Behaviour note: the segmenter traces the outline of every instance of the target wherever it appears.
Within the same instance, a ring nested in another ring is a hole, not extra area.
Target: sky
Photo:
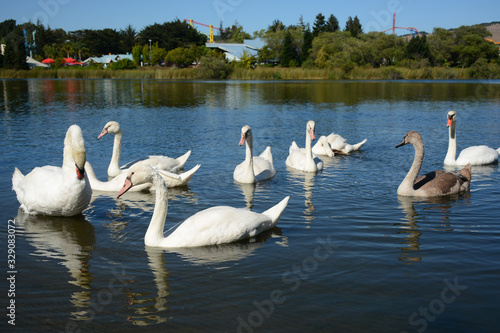
[[[13,18],[19,24],[30,21],[34,23],[38,22],[53,29],[60,28],[68,32],[83,29],[101,29],[108,28],[120,30],[130,25],[139,32],[145,27],[153,24],[188,19],[208,25],[228,27],[237,22],[249,34],[267,28],[276,18],[287,26],[298,23],[301,16],[304,22],[313,26],[316,15],[321,12],[327,19],[332,13],[338,20],[342,30],[349,16],[358,16],[364,32],[381,31],[392,28],[393,13],[396,13],[396,27],[411,27],[430,33],[436,27],[447,29],[467,25],[500,21],[500,0],[457,1],[445,0],[352,0],[348,1],[322,0],[317,1],[307,0],[188,0],[133,0],[111,1],[79,0],[0,0],[0,22]],[[209,33],[209,28],[196,26],[201,33]],[[408,30],[396,29],[397,34],[407,34]]]

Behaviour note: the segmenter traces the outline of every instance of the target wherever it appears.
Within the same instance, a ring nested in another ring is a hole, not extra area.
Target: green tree
[[[283,46],[281,54],[280,61],[281,66],[285,67],[289,67],[291,62],[297,63],[298,61],[298,55],[293,43],[292,37],[290,32],[288,30],[283,41]]]
[[[14,68],[15,58],[15,51],[10,39],[6,39],[5,42],[4,54],[3,61],[3,67],[7,69],[12,69]]]
[[[303,43],[301,53],[301,63],[305,62],[309,56],[310,50],[312,49],[313,35],[308,25],[307,27],[304,31],[303,39]]]
[[[242,29],[244,28],[237,23],[239,22],[234,22],[236,23],[229,27],[228,26],[225,30],[226,34],[226,42],[237,43],[243,43],[244,39],[248,39],[251,38],[251,35],[247,33]]]
[[[325,16],[321,13],[317,14],[317,15],[313,24],[313,29],[312,33],[314,37],[317,37],[319,34],[320,33],[325,31],[326,27]]]
[[[143,46],[137,44],[133,47],[132,52],[132,56],[134,60],[134,63],[137,65],[141,64],[142,59],[143,61],[142,52]]]
[[[406,47],[406,54],[407,58],[414,60],[428,59],[432,62],[432,55],[425,35],[421,36],[423,37],[417,36],[412,38],[408,43]]]
[[[357,16],[354,17],[354,20],[350,15],[346,23],[345,30],[346,31],[350,32],[352,36],[356,38],[362,34],[362,27],[360,22]]]
[[[365,55],[366,49],[366,43],[360,39],[355,38],[351,36],[350,32],[344,32],[338,31],[336,32],[326,32],[321,34],[313,40],[313,47],[311,51],[311,59],[318,68],[341,68],[345,70],[351,70],[355,65],[362,66],[366,64],[366,59]]]
[[[61,52],[61,48],[58,44],[54,43],[52,44],[47,44],[43,47],[43,51],[45,55],[45,57],[55,59],[63,56],[63,53]]]
[[[159,48],[164,48],[167,52],[178,47],[187,47],[192,44],[200,46],[205,44],[207,37],[203,34],[197,31],[197,29],[193,28],[187,23],[178,19],[171,22],[166,22],[162,24],[155,24],[147,26],[140,31],[138,37],[138,42],[141,44],[148,44],[150,39],[154,43],[158,42]]]
[[[68,41],[61,46],[61,50],[65,55],[68,58],[72,56],[73,56],[74,52],[75,52],[74,48],[74,44],[72,42]]]
[[[453,54],[455,46],[454,35],[452,31],[446,29],[440,28],[435,28],[432,34],[427,37],[429,48],[434,60],[433,64],[439,66],[449,66],[453,65]]]
[[[366,63],[371,65],[373,67],[387,66],[394,65],[404,59],[405,55],[405,40],[402,38],[392,34],[387,34],[379,32],[370,32],[370,33],[362,35],[361,39],[365,42],[364,54]]]
[[[158,42],[157,42],[152,45],[152,47],[150,56],[151,58],[151,65],[159,65],[164,59],[167,54],[167,52],[165,49],[158,47]]]
[[[144,44],[142,48],[143,63],[148,65],[151,66],[151,55],[150,48],[149,44]]]
[[[121,39],[122,46],[122,50],[125,52],[131,52],[136,43],[137,35],[138,35],[136,29],[134,29],[130,24],[124,29],[120,30],[119,34]]]
[[[331,14],[326,22],[325,31],[332,32],[338,31],[340,29],[338,20],[337,19],[333,14]]]
[[[188,48],[183,47],[179,47],[169,51],[168,52],[165,58],[165,62],[169,65],[174,65],[179,68],[183,68],[187,67],[193,63],[194,59],[189,55]]]

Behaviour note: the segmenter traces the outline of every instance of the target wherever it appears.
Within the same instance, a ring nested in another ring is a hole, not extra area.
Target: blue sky
[[[131,24],[138,32],[147,25],[181,19],[189,19],[218,27],[222,20],[224,28],[237,22],[248,33],[267,28],[276,18],[286,25],[296,24],[302,14],[304,22],[312,25],[317,14],[321,13],[327,17],[331,14],[336,16],[342,29],[349,16],[358,16],[365,32],[374,31],[381,31],[392,27],[392,14],[396,11],[396,27],[413,27],[421,31],[432,32],[434,27],[451,28],[495,21],[500,21],[500,1],[496,0],[457,1],[441,0],[386,0],[316,1],[298,0],[278,1],[266,0],[178,0],[134,1],[124,0],[120,1],[70,0],[2,0],[0,7],[0,22],[9,19],[15,19],[18,24],[28,21],[34,22],[38,21],[53,28],[61,28],[67,31],[89,28],[96,29],[110,28],[120,30]],[[198,26],[199,31],[208,33],[208,28]],[[407,30],[395,30],[399,34],[406,34]]]

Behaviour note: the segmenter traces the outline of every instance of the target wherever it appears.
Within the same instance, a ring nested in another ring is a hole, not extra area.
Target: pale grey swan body
[[[355,151],[357,151],[367,142],[367,138],[356,144],[351,144],[347,143],[347,140],[340,135],[332,132],[327,136],[321,136],[318,141],[314,146],[312,150],[314,154],[321,155],[326,155],[330,157],[335,154],[339,154],[348,155]]]
[[[172,172],[175,172],[183,168],[184,165],[191,154],[190,150],[183,155],[175,159],[165,156],[149,156],[146,158],[133,161],[121,167],[120,166],[122,131],[118,122],[114,121],[109,121],[104,127],[98,138],[99,139],[109,133],[114,134],[114,140],[112,156],[108,169],[108,177],[114,177],[127,170],[132,165],[137,162],[143,162],[148,164],[159,170],[164,170]]]
[[[397,195],[407,196],[432,197],[457,194],[469,191],[471,178],[471,165],[469,164],[457,173],[453,172],[437,170],[418,177],[423,162],[424,154],[424,145],[420,134],[415,131],[410,131],[404,137],[400,144],[397,145],[396,148],[408,144],[413,144],[415,151],[415,155],[413,163],[409,171],[397,190]]]
[[[240,183],[253,183],[271,178],[277,173],[273,165],[273,160],[271,152],[271,147],[269,146],[258,156],[253,156],[253,136],[250,126],[246,125],[241,129],[241,139],[239,143],[240,146],[246,143],[246,155],[245,160],[236,167],[233,173],[233,178]]]
[[[23,175],[16,167],[12,179],[13,189],[16,193],[21,209],[26,213],[37,215],[62,216],[73,216],[82,213],[87,207],[90,202],[92,195],[92,190],[85,172],[86,152],[85,144],[81,128],[77,125],[71,125],[67,131],[64,142],[63,159],[63,163],[62,167],[50,166],[36,167],[29,174]]]
[[[167,188],[163,180],[153,168],[147,165],[135,165],[130,168],[122,190],[118,194],[118,198],[133,186],[151,182],[155,188],[156,199],[153,215],[145,236],[145,245],[150,246],[168,248],[205,246],[228,243],[252,237],[275,226],[290,198],[286,196],[281,202],[260,214],[243,208],[236,208],[225,206],[217,206],[200,211],[183,222],[168,236],[164,238],[164,227],[168,209]]]
[[[92,190],[106,192],[118,192],[122,187],[128,173],[123,172],[108,181],[100,181],[97,177],[90,163],[86,162],[85,167]],[[161,176],[169,188],[178,187],[187,185],[195,173],[201,165],[199,164],[187,171],[179,174],[174,173],[163,170],[156,170]],[[153,188],[151,183],[146,183],[134,187],[129,191],[149,191]]]
[[[305,148],[299,148],[295,141],[293,141],[289,149],[289,154],[286,160],[286,165],[294,169],[306,172],[315,172],[323,170],[323,161],[317,156],[312,152],[312,142],[315,138],[315,122],[311,120],[306,124],[306,135]]]
[[[456,121],[457,115],[456,111],[449,111],[447,117],[448,118],[447,125],[449,128],[449,142],[447,154],[444,161],[444,165],[457,165],[461,166],[469,163],[472,165],[485,165],[497,163],[499,158],[500,148],[496,150],[485,145],[473,146],[463,149],[457,159],[456,156],[457,151],[456,128]]]

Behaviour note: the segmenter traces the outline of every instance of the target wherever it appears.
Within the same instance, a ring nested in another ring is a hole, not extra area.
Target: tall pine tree
[[[281,66],[286,67],[290,67],[290,65],[297,64],[297,59],[298,57],[297,52],[293,44],[291,33],[287,30],[283,43],[283,47],[282,49],[280,62]]]
[[[317,37],[319,33],[325,31],[326,24],[325,19],[325,17],[321,14],[323,13],[319,13],[316,17],[315,22],[314,20],[313,30],[312,35],[313,33],[313,37]]]

